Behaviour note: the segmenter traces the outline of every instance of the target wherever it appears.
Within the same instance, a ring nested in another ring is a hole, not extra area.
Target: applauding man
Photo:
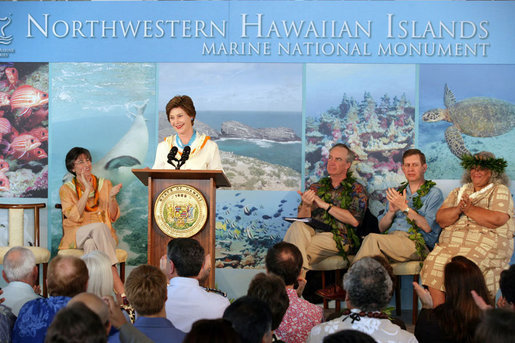
[[[407,181],[396,189],[391,188],[387,189],[386,196],[388,203],[385,213],[378,218],[380,231],[387,234],[371,234],[367,235],[355,257],[355,261],[367,256],[382,255],[396,262],[403,262],[413,260],[423,260],[427,254],[429,250],[433,248],[438,239],[441,229],[435,220],[437,211],[443,203],[443,196],[441,190],[435,187],[435,183],[429,180],[425,180],[424,175],[427,169],[425,156],[419,149],[410,149],[404,152],[402,162],[402,169]]]

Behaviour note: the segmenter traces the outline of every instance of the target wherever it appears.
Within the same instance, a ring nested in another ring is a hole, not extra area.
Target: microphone
[[[181,166],[185,164],[185,163],[189,158],[189,157],[191,150],[190,146],[185,146],[183,150],[181,158],[178,162],[176,169],[180,169]]]
[[[172,162],[174,161],[178,161],[175,156],[176,156],[177,152],[178,152],[178,148],[175,146],[173,146],[167,156],[167,162],[176,168],[178,167]]]

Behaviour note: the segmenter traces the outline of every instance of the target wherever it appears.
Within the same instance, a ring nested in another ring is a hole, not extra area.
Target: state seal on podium
[[[202,229],[207,219],[208,211],[207,203],[202,193],[194,187],[187,185],[181,184],[179,185],[173,185],[167,188],[160,193],[155,202],[154,209],[154,214],[155,222],[163,233],[173,238],[185,238],[193,236]]]

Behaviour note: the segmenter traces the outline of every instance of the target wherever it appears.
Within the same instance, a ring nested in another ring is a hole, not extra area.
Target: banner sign
[[[3,2],[0,8],[0,61],[91,62],[276,62],[317,63],[423,63],[508,64],[514,61],[515,2],[432,2],[385,1],[380,2],[320,1],[198,1],[174,2]]]

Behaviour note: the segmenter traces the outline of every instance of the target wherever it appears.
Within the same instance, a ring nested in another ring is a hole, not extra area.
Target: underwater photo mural
[[[415,145],[415,65],[336,65],[306,64],[306,104],[305,181],[307,185],[317,181],[325,175],[329,149],[335,144],[341,142],[345,143],[359,156],[351,169],[358,180],[366,187],[370,197],[369,204],[372,213],[377,216],[385,207],[385,190],[389,187],[397,187],[404,179],[401,169],[401,152]]]
[[[0,197],[11,198],[46,198],[48,193],[48,123],[49,101],[48,90],[49,86],[48,77],[48,63],[2,63],[0,67]]]
[[[493,152],[496,156],[505,158],[508,162],[506,173],[512,180],[515,176],[515,165],[509,162],[515,154],[515,96],[512,87],[505,87],[515,79],[515,65],[420,65],[420,126],[419,145],[426,153],[429,168],[426,175],[431,178],[440,179],[460,179],[463,172],[460,162],[460,157],[465,154],[487,151]]]

